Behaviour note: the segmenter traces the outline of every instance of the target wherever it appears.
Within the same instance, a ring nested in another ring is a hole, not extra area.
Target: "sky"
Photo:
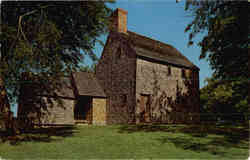
[[[193,46],[188,47],[188,33],[184,33],[185,28],[193,19],[187,11],[185,11],[185,1],[183,0],[176,4],[176,0],[135,0],[131,1],[125,0],[119,0],[114,3],[108,3],[108,6],[114,10],[117,8],[121,8],[128,11],[128,19],[127,26],[128,30],[132,31],[137,33],[168,44],[172,45],[191,61],[193,63],[200,68],[200,89],[205,85],[204,79],[208,77],[211,77],[212,71],[207,61],[203,59],[199,61],[199,56],[201,51],[200,47],[196,44],[201,40],[204,35],[200,34],[195,38],[196,42]],[[96,45],[95,53],[100,57],[103,47],[100,45]],[[91,62],[89,58],[85,58],[85,64],[90,64]],[[99,38],[105,42],[107,35]]]

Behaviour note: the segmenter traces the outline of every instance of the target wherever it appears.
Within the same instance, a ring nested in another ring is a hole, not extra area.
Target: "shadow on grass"
[[[238,128],[230,126],[226,126],[204,125],[129,125],[125,126],[121,126],[118,131],[121,133],[149,132],[159,132],[172,133],[173,136],[169,136],[169,134],[155,140],[160,141],[161,144],[167,143],[173,143],[176,147],[181,148],[185,150],[191,150],[197,152],[208,152],[212,154],[217,155],[223,156],[227,148],[239,148],[248,150],[249,144],[249,127],[242,127]],[[175,136],[174,133],[182,133],[182,135]]]
[[[143,132],[160,132],[158,131],[163,132],[174,132],[178,131],[176,129],[180,127],[180,125],[154,125],[146,124],[144,125],[140,124],[138,125],[124,125],[119,128],[119,133],[126,133]]]
[[[69,125],[70,126],[62,125],[55,125],[57,126],[52,126],[36,128],[28,130],[22,131],[21,132],[19,135],[13,136],[7,136],[9,135],[5,132],[0,132],[0,136],[3,142],[9,141],[11,145],[17,145],[21,143],[22,142],[49,142],[61,140],[65,137],[72,137],[74,134],[79,132],[75,126]]]
[[[183,136],[185,137],[167,137],[156,139],[159,140],[162,144],[167,143],[173,143],[177,148],[181,148],[185,150],[191,150],[197,152],[208,152],[214,155],[219,155],[223,156],[226,153],[225,150],[218,149],[218,145],[220,146],[227,147],[227,149],[229,145],[231,148],[231,144],[229,144],[224,141],[221,141],[216,139],[211,141],[212,142],[206,143],[205,143],[199,140]],[[224,143],[221,143],[222,142]],[[225,145],[226,143],[226,146]]]

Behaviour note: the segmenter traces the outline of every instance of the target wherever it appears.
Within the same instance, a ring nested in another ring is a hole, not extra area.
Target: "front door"
[[[140,121],[143,122],[150,122],[151,120],[150,104],[150,95],[141,95],[141,98],[140,103],[141,101],[140,108],[140,116],[141,114],[140,118],[141,117]]]

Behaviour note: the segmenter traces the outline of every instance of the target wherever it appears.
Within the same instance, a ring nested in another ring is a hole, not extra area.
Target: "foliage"
[[[17,96],[20,86],[22,77],[22,73],[34,73],[39,77],[39,81],[46,84],[50,83],[51,86],[57,86],[59,79],[57,78],[63,75],[68,75],[73,71],[79,70],[79,64],[82,60],[84,55],[89,55],[95,62],[97,59],[93,51],[95,43],[99,41],[97,37],[107,32],[108,18],[111,13],[111,9],[109,9],[104,1],[96,2],[85,1],[71,2],[67,1],[63,2],[55,1],[51,2],[25,1],[2,1],[1,6],[1,23],[0,42],[2,47],[0,61],[0,76],[3,80],[11,100]]]
[[[0,36],[0,43],[1,47],[0,60],[0,110],[9,106],[8,101],[16,103],[20,95],[21,86],[32,83],[37,85],[43,90],[42,94],[53,95],[61,105],[61,102],[55,95],[56,90],[60,90],[63,78],[57,78],[70,75],[73,72],[79,70],[80,66],[80,62],[82,62],[84,55],[89,55],[95,63],[97,59],[93,51],[96,42],[102,42],[97,38],[108,31],[108,18],[112,11],[106,6],[106,2],[102,1],[98,2],[82,1],[67,1],[63,2],[55,1],[1,1]],[[29,101],[40,104],[40,108],[44,109],[44,103],[36,99],[30,100]],[[9,117],[4,122],[10,122],[14,127],[14,120]],[[33,112],[38,107],[28,108],[28,112]],[[52,98],[47,101],[52,105]],[[31,122],[29,118],[26,122]]]
[[[225,81],[219,80],[213,77],[207,79],[207,85],[201,89],[200,96],[201,108],[202,106],[201,111],[204,115],[208,114],[209,119],[207,120],[212,120],[210,116],[215,116],[217,120],[218,119],[225,120],[233,122],[241,122],[245,120],[246,121],[247,120],[247,116],[249,116],[248,109],[247,94],[249,93],[242,93],[243,89],[242,88],[248,85],[248,81],[247,80],[235,81]]]
[[[248,8],[249,5],[248,2],[240,1],[227,1],[223,0],[219,1],[218,0],[214,1],[206,0],[201,1],[195,0],[186,0],[186,9],[192,13],[194,17],[193,21],[186,27],[185,32],[189,32],[189,45],[193,45],[193,39],[198,33],[202,32],[207,31],[207,35],[203,37],[202,41],[197,44],[201,46],[201,50],[200,59],[207,58],[211,66],[214,71],[216,78],[225,79],[225,78],[230,79],[244,78],[248,77],[248,53],[249,37],[250,35],[248,31],[250,28],[249,24],[250,20],[247,16]]]
[[[215,114],[225,114],[224,119],[227,114],[229,116],[225,119],[230,119],[230,115],[237,114],[246,116],[248,105],[247,101],[249,97],[248,92],[249,88],[248,67],[248,59],[249,37],[250,37],[249,30],[250,28],[248,24],[250,20],[247,16],[249,3],[244,1],[227,1],[223,0],[219,1],[218,0],[214,1],[206,0],[201,1],[195,0],[186,0],[186,10],[191,12],[194,18],[190,24],[186,27],[185,32],[189,32],[189,45],[193,45],[193,40],[196,35],[201,32],[208,32],[198,44],[201,48],[200,59],[206,59],[209,61],[210,65],[214,72],[213,77],[207,80],[208,85],[201,89],[201,100],[203,111],[209,112]]]

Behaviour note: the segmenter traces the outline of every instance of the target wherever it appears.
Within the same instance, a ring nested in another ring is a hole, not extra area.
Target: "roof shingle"
[[[93,96],[100,97],[106,97],[106,96],[98,81],[93,73],[85,72],[77,72],[73,74],[73,82],[75,83],[77,91],[79,95]]]
[[[195,69],[200,69],[191,62],[175,48],[172,46],[168,44],[163,43],[159,41],[146,37],[130,31],[128,31],[127,37],[129,40],[129,41],[133,43],[132,45],[135,51],[136,51],[136,55],[152,59],[159,61],[168,63],[176,65],[190,68]]]

